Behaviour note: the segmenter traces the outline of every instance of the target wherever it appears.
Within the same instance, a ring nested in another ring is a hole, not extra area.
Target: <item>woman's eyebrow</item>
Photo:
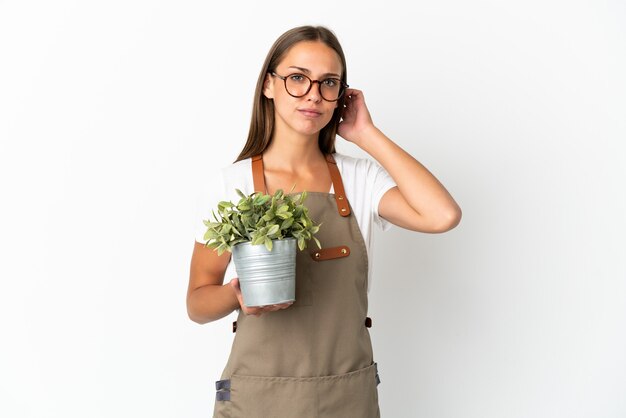
[[[310,75],[310,70],[306,69],[306,68],[294,66],[287,67],[297,69],[305,73],[309,73]],[[333,76],[337,78],[340,78],[341,76],[335,73],[326,73],[321,76]]]

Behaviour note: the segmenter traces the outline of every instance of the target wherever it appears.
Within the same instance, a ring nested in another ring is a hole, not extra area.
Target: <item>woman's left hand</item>
[[[347,141],[357,144],[361,138],[361,134],[374,126],[369,112],[366,106],[362,91],[348,88],[344,94],[346,95],[344,103],[344,107],[342,116],[343,120],[338,124],[338,134]]]

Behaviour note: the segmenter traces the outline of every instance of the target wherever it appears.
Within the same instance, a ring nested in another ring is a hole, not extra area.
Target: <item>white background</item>
[[[208,417],[213,409],[214,384],[224,366],[232,339],[230,318],[201,326],[187,319],[185,300],[199,194],[209,184],[208,169],[234,159],[245,143],[256,77],[270,45],[284,30],[303,24],[324,24],[336,32],[347,55],[349,85],[362,89],[376,125],[436,175],[464,210],[461,225],[446,234],[413,233],[396,227],[375,236],[375,275],[370,298],[371,333],[382,382],[379,388],[382,416],[438,418],[614,418],[626,416],[626,271],[623,260],[626,231],[625,159],[621,144],[626,138],[626,5],[620,1],[571,0],[384,2],[233,2],[229,6],[207,1],[77,1],[0,1],[0,333],[0,417]],[[338,151],[357,156],[367,155],[338,137]]]

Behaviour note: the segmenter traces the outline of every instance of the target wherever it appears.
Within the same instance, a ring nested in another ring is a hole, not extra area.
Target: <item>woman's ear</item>
[[[270,74],[268,72],[265,77],[263,89],[263,94],[266,98],[270,99],[274,99],[273,85]]]

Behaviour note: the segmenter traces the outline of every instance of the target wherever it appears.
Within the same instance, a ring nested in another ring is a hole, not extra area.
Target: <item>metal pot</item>
[[[253,245],[249,242],[236,244],[232,249],[232,255],[239,281],[244,303],[248,307],[269,305],[295,301],[296,252],[297,248],[297,241],[295,237],[273,240],[272,251],[268,251],[265,245]]]

